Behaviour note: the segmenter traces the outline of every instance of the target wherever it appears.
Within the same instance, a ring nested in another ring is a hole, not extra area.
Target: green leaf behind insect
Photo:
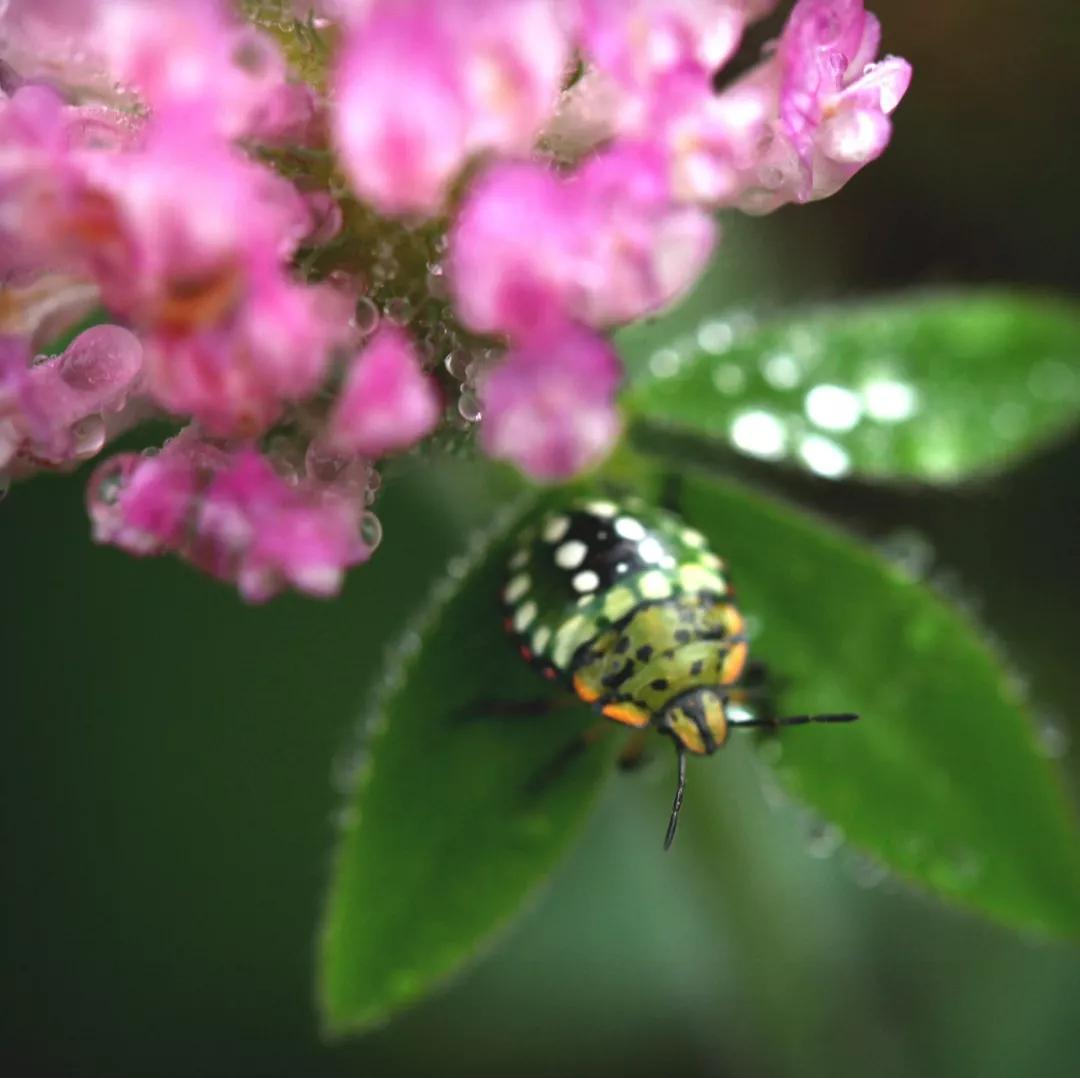
[[[845,476],[944,483],[993,472],[1059,437],[1080,420],[1080,308],[1068,301],[997,291],[933,294],[823,309],[757,326],[746,314],[704,319],[694,332],[646,354],[630,349],[631,384],[625,399],[629,414],[654,433],[674,431],[763,460],[781,462],[834,479]]]
[[[857,711],[862,720],[844,727],[804,726],[783,731],[769,749],[780,752],[777,768],[782,781],[796,796],[841,828],[848,839],[907,879],[1002,922],[1047,933],[1080,936],[1080,834],[1053,768],[1039,751],[1033,725],[995,659],[969,623],[931,591],[843,535],[739,488],[691,471],[685,475],[682,501],[685,514],[729,561],[743,611],[760,626],[752,647],[787,687],[781,702],[786,713]]]
[[[535,784],[544,767],[579,736],[588,719],[579,707],[540,716],[501,716],[481,706],[484,700],[535,700],[557,692],[517,655],[501,626],[498,599],[517,516],[477,550],[470,563],[455,564],[430,612],[388,660],[385,683],[366,722],[366,743],[354,787],[347,799],[320,943],[319,993],[325,1027],[332,1034],[374,1025],[424,994],[461,967],[513,916],[548,873],[582,820],[609,762],[606,750],[593,748],[574,760],[553,782]]]

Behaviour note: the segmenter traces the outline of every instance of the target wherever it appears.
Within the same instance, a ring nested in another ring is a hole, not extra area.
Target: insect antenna
[[[676,748],[678,763],[678,781],[671,814],[664,843],[665,851],[669,849],[674,840],[677,828],[679,815],[682,805],[684,796],[686,779],[686,752],[683,743],[676,741]]]
[[[731,720],[731,726],[736,728],[755,727],[778,727],[800,725],[810,723],[830,723],[851,722],[859,719],[859,715],[852,713],[826,713],[814,715],[799,715],[780,718],[763,718],[740,720]]]

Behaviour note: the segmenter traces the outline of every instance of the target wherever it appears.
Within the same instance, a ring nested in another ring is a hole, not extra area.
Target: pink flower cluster
[[[717,208],[761,212],[830,195],[883,150],[911,68],[896,57],[878,61],[880,26],[859,0],[798,0],[764,60],[717,92],[717,74],[739,47],[746,25],[773,10],[776,0],[345,0],[295,4],[296,22],[281,19],[281,3],[245,5],[251,22],[226,0],[10,0],[0,10],[0,334],[0,479],[75,465],[151,414],[184,427],[160,452],[124,453],[101,464],[89,488],[95,536],[137,554],[175,553],[259,601],[288,586],[319,595],[335,591],[345,568],[370,556],[380,528],[370,510],[382,458],[406,450],[438,428],[478,425],[482,446],[542,480],[559,480],[599,462],[618,435],[619,360],[606,336],[611,328],[657,311],[688,290],[713,253]],[[79,298],[69,320],[85,314],[88,290],[119,324],[84,331],[61,356],[33,358],[41,341],[22,297],[48,290]]]

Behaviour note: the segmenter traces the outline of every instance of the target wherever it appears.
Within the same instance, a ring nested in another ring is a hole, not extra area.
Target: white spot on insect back
[[[557,543],[561,540],[568,530],[570,525],[570,521],[568,517],[564,515],[559,515],[548,518],[543,525],[542,534],[544,541],[553,544]]]
[[[690,564],[681,567],[679,571],[679,583],[686,592],[693,593],[708,591],[723,594],[726,590],[722,578],[702,565]]]
[[[585,509],[594,516],[607,519],[614,517],[617,511],[617,507],[614,503],[607,501],[593,501],[586,504]]]
[[[665,553],[663,546],[655,537],[649,536],[642,541],[638,546],[637,551],[641,560],[648,564],[658,564],[663,560]]]
[[[614,526],[616,533],[623,538],[630,541],[635,542],[639,541],[645,538],[646,532],[644,527],[641,522],[631,517],[624,516],[617,519]]]
[[[644,574],[638,583],[639,592],[645,599],[656,600],[666,599],[672,595],[672,587],[670,581],[664,573],[658,570],[653,570]]]
[[[523,597],[529,589],[531,584],[530,578],[527,574],[521,573],[510,580],[504,590],[503,597],[506,602],[511,604],[515,603]]]
[[[528,561],[529,557],[529,552],[527,548],[522,548],[515,553],[508,563],[511,571],[516,571],[522,569]]]
[[[534,621],[537,614],[537,607],[536,603],[530,600],[517,609],[513,616],[513,625],[515,630],[520,633],[524,631]]]
[[[613,621],[617,620],[627,613],[636,605],[637,599],[634,593],[629,587],[619,586],[611,589],[604,598],[603,613],[606,617]]]
[[[690,528],[686,528],[681,531],[680,536],[681,540],[687,545],[696,549],[700,549],[704,547],[706,541],[704,535],[695,529]]]
[[[573,577],[572,584],[575,590],[582,593],[590,593],[595,591],[598,587],[600,582],[597,573],[591,570],[585,570],[578,573]]]
[[[549,627],[542,625],[535,630],[531,642],[534,653],[538,655],[542,655],[551,639],[551,631]]]
[[[583,561],[587,553],[587,548],[585,543],[579,540],[568,540],[557,548],[554,555],[554,561],[558,567],[568,570],[577,568]]]
[[[556,666],[562,668],[566,667],[578,646],[585,641],[588,624],[586,618],[580,615],[575,615],[563,623],[556,631],[552,658]]]

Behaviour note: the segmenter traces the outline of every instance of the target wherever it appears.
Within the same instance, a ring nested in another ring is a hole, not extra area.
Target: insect
[[[730,728],[852,721],[858,716],[847,713],[762,718],[745,706],[748,650],[744,619],[736,605],[723,561],[709,549],[705,537],[673,514],[637,500],[581,499],[551,512],[522,531],[511,557],[502,596],[506,627],[524,657],[548,679],[563,684],[601,716],[642,732],[650,728],[673,739],[677,754],[677,786],[664,844],[666,850],[674,839],[685,790],[687,755],[710,755],[722,746]]]

